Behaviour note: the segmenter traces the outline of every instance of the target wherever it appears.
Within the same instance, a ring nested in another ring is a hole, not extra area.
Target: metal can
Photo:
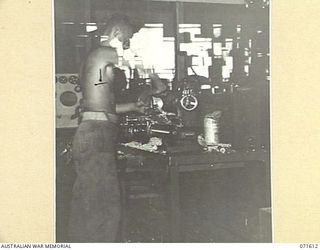
[[[215,116],[211,114],[204,116],[204,138],[207,145],[215,145],[219,143],[219,119]],[[219,116],[220,118],[220,115]]]

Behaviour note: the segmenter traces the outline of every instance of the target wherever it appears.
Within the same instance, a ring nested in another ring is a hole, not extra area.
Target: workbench
[[[126,147],[122,145],[118,148],[121,151],[132,155],[145,157],[145,159],[148,159],[163,170],[167,172],[169,195],[169,206],[170,212],[171,242],[181,242],[181,226],[180,195],[179,185],[180,177],[180,173],[194,171],[214,171],[224,169],[236,169],[250,167],[260,167],[264,168],[265,177],[265,198],[268,204],[271,204],[270,183],[270,156],[268,151],[262,149],[251,151],[224,153],[199,151],[191,152],[149,152],[137,149]]]

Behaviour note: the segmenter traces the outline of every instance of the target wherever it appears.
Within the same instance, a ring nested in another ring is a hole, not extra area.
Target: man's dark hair
[[[132,23],[129,18],[125,15],[121,14],[115,14],[113,15],[104,22],[106,23],[104,27],[102,27],[101,31],[101,35],[107,35],[111,33],[113,28],[116,27],[118,27],[122,29],[125,28],[131,28],[133,32],[137,32],[139,29],[136,24]]]

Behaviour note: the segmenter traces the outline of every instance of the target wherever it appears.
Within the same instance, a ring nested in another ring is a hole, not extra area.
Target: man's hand
[[[135,69],[137,70],[139,75],[142,76],[149,75],[154,73],[154,69],[147,68],[147,69],[143,67],[145,66],[141,65],[137,65],[139,64],[135,65]]]
[[[142,104],[140,105],[144,104],[144,106],[150,106],[152,101],[152,91],[151,89],[147,89],[143,91],[138,98],[138,102]]]

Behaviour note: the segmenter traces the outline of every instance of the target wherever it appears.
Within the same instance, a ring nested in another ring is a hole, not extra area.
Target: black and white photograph
[[[55,123],[55,225],[56,242],[78,243],[272,243],[272,221],[270,109],[270,0],[53,0]]]

